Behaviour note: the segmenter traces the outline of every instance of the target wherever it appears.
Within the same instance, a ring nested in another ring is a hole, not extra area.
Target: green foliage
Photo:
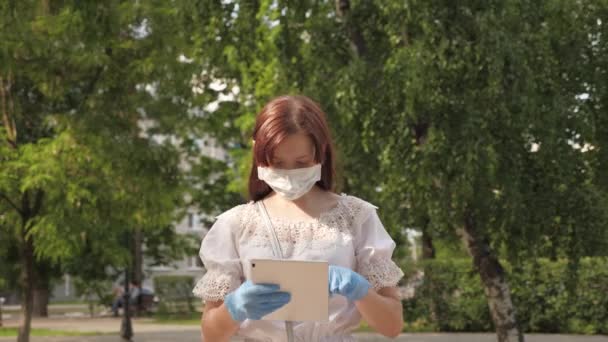
[[[267,100],[282,93],[303,93],[319,101],[328,113],[339,153],[339,190],[360,196],[379,206],[382,219],[399,246],[403,246],[402,228],[424,229],[434,240],[449,240],[438,244],[438,255],[463,255],[460,249],[443,246],[453,246],[467,212],[473,216],[479,240],[487,241],[491,252],[518,266],[535,257],[566,258],[571,260],[569,268],[576,268],[582,256],[605,255],[608,248],[608,183],[605,170],[608,163],[607,83],[608,57],[606,41],[608,2],[539,1],[422,1],[274,2],[216,4],[204,11],[192,11],[204,27],[196,38],[200,58],[209,62],[201,47],[218,58],[213,63],[213,76],[227,83],[225,94],[235,85],[239,86],[238,103],[230,114],[219,112],[225,120],[235,120],[229,131],[238,146],[230,153],[238,163],[231,173],[230,189],[244,194],[251,160],[249,135],[256,113]],[[466,274],[478,284],[461,294],[470,300],[453,307],[454,314],[477,319],[453,323],[457,329],[487,329],[487,316],[476,276]],[[350,3],[349,14],[341,16],[334,6],[338,3]],[[586,143],[596,148],[582,150]],[[232,131],[236,125],[241,134]]]
[[[194,305],[195,299],[191,292],[194,285],[194,278],[190,276],[158,276],[154,278],[154,288],[159,300],[158,314],[161,316],[174,315],[189,314],[195,311]]]
[[[473,216],[480,238],[515,268],[526,268],[526,260],[542,257],[569,259],[567,291],[572,292],[572,271],[584,263],[584,256],[605,256],[608,249],[608,139],[608,39],[608,1],[478,1],[414,0],[405,2],[350,1],[348,10],[334,7],[346,1],[232,1],[124,2],[113,0],[101,2],[1,1],[0,30],[0,88],[6,90],[0,132],[0,245],[9,242],[8,257],[29,238],[39,261],[62,262],[67,270],[98,281],[105,266],[124,267],[129,257],[123,235],[136,227],[142,230],[151,254],[162,262],[192,249],[169,229],[191,203],[207,214],[217,214],[244,198],[251,159],[251,129],[257,112],[267,100],[282,93],[303,93],[319,101],[328,113],[340,157],[338,189],[364,198],[379,206],[383,222],[400,247],[404,245],[403,228],[423,229],[434,239],[449,240],[437,246],[451,246],[467,212]],[[202,158],[196,139],[209,136],[230,152],[234,165]],[[473,299],[455,314],[465,317],[483,316]],[[566,325],[590,332],[588,317],[578,317]],[[459,329],[486,328],[482,321],[453,323]],[[183,157],[193,165],[188,171],[179,166]],[[437,255],[459,255],[462,251],[455,249]],[[0,262],[1,270],[16,270]],[[207,106],[221,98],[214,110]]]
[[[91,316],[93,316],[95,304],[99,304],[105,307],[111,307],[114,297],[114,293],[112,293],[112,280],[107,277],[104,279],[96,279],[85,276],[81,276],[74,279],[75,290],[78,297],[83,298],[87,301]]]
[[[9,235],[8,229],[4,230],[0,230],[0,280],[4,285],[2,287],[2,291],[13,289],[18,289],[19,278],[18,280],[20,266],[18,262],[19,258],[17,247],[17,245],[14,240],[14,236]]]
[[[233,190],[229,189],[231,178],[233,171],[225,162],[200,155],[198,162],[193,164],[192,169],[186,177],[191,177],[194,186],[188,191],[191,197],[191,202],[197,206],[200,212],[208,214],[218,214],[224,211],[242,201],[243,195],[237,190]],[[213,220],[204,216],[204,226],[210,226]]]
[[[228,84],[220,93],[229,95],[236,84],[240,89],[230,112],[218,111],[213,122],[231,121],[235,124],[212,133],[225,139],[228,135],[238,142],[231,154],[237,162],[229,188],[244,194],[251,159],[249,135],[256,112],[268,99],[283,93],[303,93],[319,101],[328,113],[341,159],[339,166],[339,189],[363,197],[380,206],[383,221],[397,242],[403,246],[402,228],[426,229],[432,238],[454,239],[467,209],[472,212],[480,234],[493,248],[512,260],[538,256],[577,258],[584,255],[606,254],[607,190],[596,187],[606,179],[598,166],[606,164],[605,149],[598,147],[606,143],[606,85],[598,76],[606,74],[606,41],[597,39],[606,30],[606,2],[543,1],[525,4],[519,1],[457,2],[440,0],[397,2],[350,1],[349,14],[341,17],[332,2],[301,1],[294,5],[284,1],[252,3],[244,2],[208,5],[205,11],[191,11],[203,28],[194,37],[198,59],[212,64],[213,76]],[[597,146],[584,153],[574,144]],[[360,44],[352,39],[359,34]]]
[[[524,4],[519,2],[456,3],[443,1],[415,1],[404,4],[387,6],[392,47],[391,54],[385,65],[385,97],[377,101],[395,106],[384,109],[388,121],[396,123],[382,153],[388,199],[409,203],[411,210],[405,220],[416,226],[418,216],[430,218],[431,236],[449,236],[460,225],[466,208],[473,210],[477,229],[495,248],[504,244],[511,258],[548,254],[547,239],[555,249],[575,258],[583,254],[605,251],[598,241],[607,241],[605,234],[606,211],[602,204],[606,199],[590,183],[594,176],[588,162],[596,157],[593,152],[582,153],[569,145],[568,140],[589,141],[593,139],[590,112],[571,110],[578,105],[577,95],[585,91],[584,83],[574,76],[591,69],[576,58],[586,53],[588,27],[565,31],[561,29],[566,22],[574,24],[579,16],[600,17],[602,12],[594,12],[583,5],[570,2]],[[538,152],[531,151],[532,142],[541,143]],[[562,221],[555,224],[556,213],[562,216]],[[370,126],[379,134],[382,127]]]
[[[151,230],[160,229],[179,219],[187,186],[178,165],[182,154],[196,154],[191,137],[200,135],[204,120],[194,115],[184,115],[195,105],[190,80],[200,66],[178,61],[181,54],[189,55],[188,21],[184,14],[165,4],[150,2],[123,4],[119,0],[102,3],[44,2],[5,2],[0,7],[3,24],[13,29],[0,31],[3,48],[0,52],[0,69],[7,106],[3,105],[0,153],[0,204],[6,229],[24,229],[33,241],[37,257],[64,261],[74,256],[80,259],[85,248],[95,248],[100,252],[107,251],[107,256],[95,258],[115,266],[125,262],[126,254],[121,250],[123,231],[135,226]],[[209,174],[204,170],[195,176],[205,181]],[[41,197],[41,205],[33,211],[36,195]],[[176,139],[163,141],[158,138],[159,133]],[[94,242],[106,248],[91,247]],[[148,127],[145,133],[140,125]],[[29,207],[19,207],[29,202]]]
[[[186,13],[176,10],[172,4],[152,1],[126,3],[112,0],[103,2],[37,1],[8,1],[0,3],[0,93],[0,231],[2,243],[10,244],[8,261],[0,260],[0,269],[13,271],[7,280],[14,290],[35,286],[47,286],[56,275],[67,272],[78,278],[84,292],[99,292],[100,286],[115,274],[107,271],[121,269],[130,263],[129,242],[125,237],[135,229],[141,230],[152,257],[160,255],[159,262],[182,258],[185,253],[193,253],[193,241],[169,231],[190,203],[185,202],[190,185],[208,178],[206,170],[187,180],[180,164],[188,156],[200,154],[200,150],[194,147],[193,137],[199,137],[210,126],[192,109],[201,104],[193,100],[192,79],[200,70],[200,65],[181,61],[182,56],[191,56],[189,32],[194,31]],[[23,264],[18,255],[25,252],[35,255],[33,263]],[[61,265],[53,273],[43,272],[45,265]]]
[[[174,261],[183,259],[184,255],[190,256],[197,255],[200,248],[200,238],[194,235],[177,233],[173,225],[167,225],[163,227],[151,227],[145,233],[143,239],[143,243],[146,247],[143,253],[149,262],[148,265],[153,266],[169,265]]]
[[[486,299],[483,294],[483,290],[478,275],[474,273],[470,265],[470,261],[466,259],[450,259],[450,261],[431,261],[423,262],[421,266],[424,271],[424,283],[416,292],[415,297],[410,300],[404,301],[404,319],[411,324],[420,319],[425,319],[429,323],[433,323],[439,331],[489,331],[492,327],[491,319]]]
[[[568,292],[568,283],[570,279],[567,262],[562,260],[554,262],[544,259],[526,262],[522,268],[515,268],[505,261],[501,261],[506,268],[511,289],[511,295],[517,309],[518,320],[524,331],[532,333],[606,334],[608,330],[608,299],[606,295],[608,280],[608,269],[606,258],[583,258],[575,278],[576,290]],[[479,277],[474,271],[469,260],[460,259],[425,261],[420,266],[424,269],[425,277],[423,285],[418,289],[414,298],[404,301],[404,317],[408,326],[423,326],[423,330],[433,329],[437,331],[493,331],[493,325]]]
[[[555,332],[568,332],[590,334],[606,334],[608,330],[608,299],[606,295],[608,288],[608,268],[605,258],[583,258],[575,275],[569,274],[568,263],[564,260],[553,262],[541,259],[537,263],[529,262],[523,268],[510,272],[513,284],[513,297],[519,309],[519,314],[526,329],[532,331]],[[569,290],[572,275],[574,278],[574,288]]]

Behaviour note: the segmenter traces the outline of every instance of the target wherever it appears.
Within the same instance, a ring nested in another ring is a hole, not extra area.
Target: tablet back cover
[[[255,283],[272,283],[279,284],[282,291],[291,292],[291,301],[276,311],[261,318],[265,320],[314,321],[328,322],[328,262],[318,261],[280,260],[262,259],[251,260],[251,280]]]

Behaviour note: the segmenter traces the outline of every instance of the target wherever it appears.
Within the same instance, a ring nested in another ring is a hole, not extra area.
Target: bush
[[[408,324],[427,322],[435,329],[439,331],[489,331],[492,327],[489,312],[478,277],[472,270],[469,260],[459,259],[453,259],[448,261],[440,261],[436,260],[426,261],[420,264],[425,274],[423,284],[417,289],[416,294],[412,299],[404,302],[404,316]]]
[[[513,302],[517,309],[518,320],[525,332],[596,334],[608,334],[608,262],[607,258],[585,258],[580,261],[579,269],[571,280],[568,270],[567,261],[552,262],[547,260],[540,260],[536,263],[530,262],[517,270],[503,261],[510,287]],[[417,289],[414,297],[404,301],[404,316],[407,326],[414,327],[418,330],[445,331],[490,331],[494,329],[490,314],[479,276],[473,269],[470,259],[427,260],[417,265],[425,271],[424,283]],[[573,288],[567,285],[572,280]]]
[[[154,278],[155,292],[159,299],[158,315],[163,316],[185,315],[189,315],[195,311],[194,304],[194,297],[191,291],[194,284],[194,278],[190,276],[158,276]]]

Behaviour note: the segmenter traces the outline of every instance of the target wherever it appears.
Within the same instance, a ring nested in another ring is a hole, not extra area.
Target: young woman
[[[272,245],[256,202],[262,201],[276,230],[284,259],[320,260],[329,261],[329,322],[294,322],[292,328],[295,341],[354,341],[351,332],[357,328],[362,317],[375,331],[390,337],[398,335],[402,327],[402,307],[396,285],[404,274],[391,259],[395,244],[384,228],[373,205],[357,197],[333,193],[335,155],[325,115],[317,103],[304,96],[281,96],[269,102],[258,115],[253,135],[253,163],[249,181],[250,202],[233,208],[220,215],[203,240],[199,253],[207,272],[192,291],[205,302],[202,323],[203,340],[208,341],[227,341],[232,336],[246,337],[246,341],[287,341],[286,326],[283,322],[258,320],[289,302],[289,294],[278,290],[278,285],[252,284],[248,279],[247,260],[254,258],[273,258]]]

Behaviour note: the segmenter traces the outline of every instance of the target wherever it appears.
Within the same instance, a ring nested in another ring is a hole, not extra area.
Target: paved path
[[[45,318],[33,318],[32,323],[32,327],[46,329],[52,329],[68,331],[93,332],[97,332],[101,334],[116,333],[120,331],[122,318],[107,317],[105,318]],[[185,331],[194,331],[198,334],[201,328],[197,325],[160,323],[155,323],[155,319],[145,318],[136,318],[131,320],[134,332],[140,332]],[[16,320],[4,321],[6,327],[16,327],[20,323]]]
[[[117,342],[121,341],[119,334],[121,320],[117,318],[99,318],[95,319],[79,318],[71,318],[53,319],[34,319],[32,327],[41,328],[76,331],[98,332],[104,335],[92,336],[58,337],[31,337],[31,342]],[[132,341],[139,342],[161,342],[169,341],[192,342],[200,342],[200,327],[195,325],[159,324],[150,319],[133,319],[133,328],[135,335]],[[437,333],[403,334],[394,340],[383,338],[376,334],[363,333],[355,335],[358,341],[372,342],[391,341],[414,342],[496,342],[495,334],[453,334]],[[526,342],[608,342],[608,336],[586,336],[564,335],[530,334],[526,336]],[[6,327],[19,325],[17,320],[9,320],[4,322]],[[15,341],[16,337],[0,337],[0,341]],[[234,342],[240,341],[235,338]]]
[[[370,334],[363,334],[356,335],[358,341],[373,342],[398,341],[403,342],[496,342],[495,334],[426,334],[403,334],[394,340],[384,338]],[[136,333],[133,339],[134,342],[165,342],[169,341],[192,342],[201,342],[199,331],[160,331],[158,332],[148,332]],[[581,336],[559,335],[535,335],[526,335],[526,342],[608,342],[608,337],[602,336]],[[118,335],[106,335],[102,336],[55,337],[33,337],[29,339],[33,342],[120,342],[121,340]],[[11,338],[0,338],[0,341],[15,341],[15,337]],[[235,339],[234,342],[240,341]]]

